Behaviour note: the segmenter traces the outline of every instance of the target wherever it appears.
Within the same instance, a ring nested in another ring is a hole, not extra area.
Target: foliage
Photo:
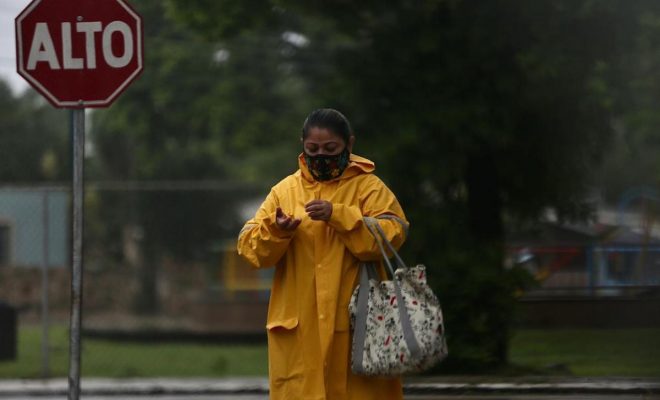
[[[111,108],[94,113],[92,129],[97,158],[93,169],[98,178],[112,180],[205,181],[225,181],[226,189],[219,188],[212,193],[155,191],[131,196],[120,193],[104,193],[99,206],[100,220],[115,222],[98,233],[116,238],[135,232],[142,254],[135,259],[144,291],[136,306],[139,311],[152,312],[157,309],[157,266],[163,257],[200,260],[213,256],[209,248],[236,234],[244,221],[238,221],[235,209],[247,196],[254,195],[255,187],[261,190],[295,169],[296,145],[300,111],[297,107],[299,80],[279,64],[280,38],[264,41],[257,35],[246,33],[230,41],[207,42],[175,23],[165,10],[163,2],[152,0],[135,4],[145,21],[145,71]]]
[[[140,2],[138,10],[146,21],[145,44],[147,54],[144,73],[111,108],[94,113],[93,137],[98,156],[97,176],[108,179],[158,180],[179,180],[183,179],[239,181],[262,184],[273,180],[294,169],[296,151],[295,146],[277,146],[284,140],[296,141],[290,138],[291,127],[299,124],[297,110],[289,106],[296,95],[296,79],[276,70],[273,58],[277,51],[248,34],[229,43],[211,43],[202,41],[176,25],[166,14],[160,1]],[[226,207],[223,215],[209,215],[207,227],[187,226],[185,216],[199,208],[199,202],[178,198],[163,202],[162,194],[156,193],[155,198],[147,196],[138,213],[149,220],[148,237],[169,231],[157,224],[176,218],[177,226],[193,235],[182,243],[174,238],[154,238],[153,242],[160,242],[175,255],[189,256],[183,248],[190,248],[211,230],[222,228],[227,232],[235,232],[235,221],[224,227],[219,226],[219,220],[231,221],[231,207]],[[171,214],[172,208],[180,208],[176,215]]]
[[[145,21],[146,63],[144,73],[110,109],[99,112],[95,119],[94,135],[105,174],[114,178],[147,179],[239,179],[259,183],[278,178],[295,167],[296,147],[278,145],[284,141],[295,143],[292,127],[300,125],[298,104],[294,99],[299,96],[300,82],[278,63],[282,44],[277,38],[265,41],[256,35],[246,34],[229,41],[207,42],[179,27],[166,14],[162,2],[146,1],[137,6]]]
[[[630,190],[645,190],[649,192],[657,191],[660,184],[660,165],[657,155],[660,144],[660,118],[658,112],[660,101],[660,81],[656,73],[660,66],[660,14],[657,3],[639,2],[636,14],[637,18],[636,34],[629,37],[626,42],[625,51],[622,56],[612,68],[621,71],[620,76],[625,77],[616,86],[617,94],[612,101],[617,112],[613,122],[615,129],[614,141],[603,166],[597,177],[597,185],[602,189],[604,198],[611,203],[619,201],[619,196]]]
[[[407,254],[434,267],[436,286],[446,307],[452,353],[447,368],[492,366],[505,362],[516,287],[522,285],[519,272],[503,269],[504,220],[537,219],[551,206],[561,218],[587,218],[591,211],[585,200],[594,166],[600,161],[611,132],[610,120],[613,111],[612,88],[620,72],[614,66],[635,26],[637,9],[615,1],[602,2],[557,0],[528,2],[511,0],[480,1],[310,2],[291,0],[264,2],[245,16],[240,25],[219,17],[225,9],[237,10],[243,3],[234,1],[170,0],[169,4],[180,19],[211,40],[224,40],[237,32],[296,31],[309,38],[309,44],[294,55],[294,67],[306,78],[317,103],[345,110],[358,132],[358,152],[374,158],[408,213],[413,229]]]
[[[610,199],[628,185],[657,184],[660,168],[656,157],[659,97],[657,73],[660,5],[657,1],[579,0],[421,0],[341,2],[201,0],[149,0],[135,3],[145,20],[146,71],[111,108],[92,113],[93,176],[110,180],[223,180],[248,182],[265,188],[294,169],[302,118],[315,107],[330,106],[346,112],[358,136],[356,152],[376,160],[380,174],[397,194],[414,228],[405,256],[431,266],[434,285],[444,304],[449,328],[451,356],[445,366],[452,369],[496,366],[505,362],[516,291],[529,283],[522,271],[502,267],[506,224],[539,219],[550,208],[562,219],[589,219],[592,208],[586,200],[597,181]],[[213,241],[233,235],[240,223],[231,209],[246,197],[245,190],[206,197],[151,192],[139,197],[99,191],[88,196],[93,227],[86,233],[102,239],[132,233],[142,244],[143,309],[154,309],[158,257],[199,258]],[[30,92],[14,99],[6,87],[0,85],[0,149],[10,149],[0,166],[0,181],[67,179],[65,113],[52,110]],[[600,177],[595,174],[604,158],[606,162]],[[613,147],[607,147],[614,131]]]
[[[14,96],[6,83],[0,80],[0,160],[0,181],[13,184],[20,183],[51,181],[61,181],[70,175],[70,166],[68,149],[69,141],[68,131],[69,127],[68,112],[54,109],[42,99],[33,91],[26,91],[18,96]]]

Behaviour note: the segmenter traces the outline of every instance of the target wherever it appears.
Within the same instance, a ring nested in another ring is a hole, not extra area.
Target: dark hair
[[[348,119],[340,112],[334,109],[328,108],[313,110],[305,120],[302,130],[302,136],[303,140],[307,137],[310,129],[314,127],[327,129],[341,137],[347,144],[350,137],[353,133]]]

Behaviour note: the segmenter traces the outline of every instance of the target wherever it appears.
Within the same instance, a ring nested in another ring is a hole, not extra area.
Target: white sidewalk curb
[[[126,379],[82,378],[81,383],[81,392],[87,395],[137,395],[160,394],[206,394],[239,393],[268,393],[268,380],[264,378],[199,379],[162,378],[152,379]],[[67,379],[52,379],[50,380],[0,380],[0,398],[7,395],[60,395],[68,393]]]
[[[660,393],[660,380],[620,379],[606,379],[572,380],[545,383],[507,382],[474,382],[446,381],[447,377],[443,377],[443,382],[434,382],[428,378],[423,382],[404,383],[404,392],[417,394],[424,393],[432,394],[437,393],[504,393],[509,394],[536,393],[559,394],[643,394]],[[257,394],[268,394],[268,380],[264,377],[248,378],[228,378],[206,379],[194,378],[190,379],[182,378],[118,379],[94,378],[82,378],[81,383],[82,393],[86,395],[103,395],[110,396],[133,395],[192,395],[244,393]],[[46,380],[0,380],[0,398],[19,395],[44,396],[54,396],[65,395],[68,391],[67,379],[61,378]]]
[[[638,393],[642,394],[655,393],[660,393],[660,382],[645,381],[641,382],[620,382],[594,381],[592,382],[565,382],[543,383],[432,383],[412,383],[404,385],[404,390],[408,393],[504,393],[508,394],[527,393],[566,394],[572,393],[589,394],[629,394]]]

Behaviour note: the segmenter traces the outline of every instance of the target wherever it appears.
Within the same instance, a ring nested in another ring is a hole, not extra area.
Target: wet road
[[[405,400],[652,400],[660,399],[660,395],[575,395],[564,394],[560,395],[411,395],[405,396]],[[268,395],[209,395],[195,396],[191,395],[179,396],[157,396],[80,396],[84,400],[195,400],[268,400]],[[19,397],[4,398],[3,400],[62,400],[66,397],[45,397],[41,396],[35,397]]]

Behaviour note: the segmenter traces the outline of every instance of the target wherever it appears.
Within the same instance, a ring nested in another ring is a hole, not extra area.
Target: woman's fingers
[[[296,229],[300,223],[302,219],[295,218],[291,215],[287,215],[278,207],[276,211],[276,223],[280,229],[290,231]]]
[[[314,220],[323,220],[328,221],[332,213],[332,203],[324,200],[313,200],[305,205],[305,210],[309,217]]]
[[[328,220],[330,215],[326,210],[322,210],[320,211],[312,212],[308,213],[308,215],[311,219],[316,220]]]
[[[313,200],[305,205],[305,209],[309,214],[309,212],[326,210],[330,208],[330,203],[326,201],[322,200]]]
[[[297,228],[301,221],[300,219],[294,219],[290,217],[287,217],[286,225],[285,223],[284,225],[284,229],[287,230],[293,230]]]
[[[292,230],[296,229],[300,222],[300,219],[294,219],[293,216],[286,215],[279,206],[276,210],[276,223],[280,229],[287,230]]]
[[[316,207],[312,208],[308,208],[305,210],[307,214],[311,215],[313,213],[322,212],[323,210],[323,208],[319,207]]]
[[[332,210],[332,205],[328,201],[322,200],[313,200],[305,205],[305,211],[312,220],[329,220]],[[276,210],[276,222],[279,227],[284,230],[295,230],[301,222],[301,218],[294,218],[293,215],[287,215],[279,206]]]
[[[312,200],[305,205],[305,209],[307,212],[320,209],[323,208],[326,201],[322,200]]]
[[[300,219],[296,218],[298,219],[293,219],[290,224],[289,229],[289,230],[293,230],[296,229],[301,222],[301,219]]]

